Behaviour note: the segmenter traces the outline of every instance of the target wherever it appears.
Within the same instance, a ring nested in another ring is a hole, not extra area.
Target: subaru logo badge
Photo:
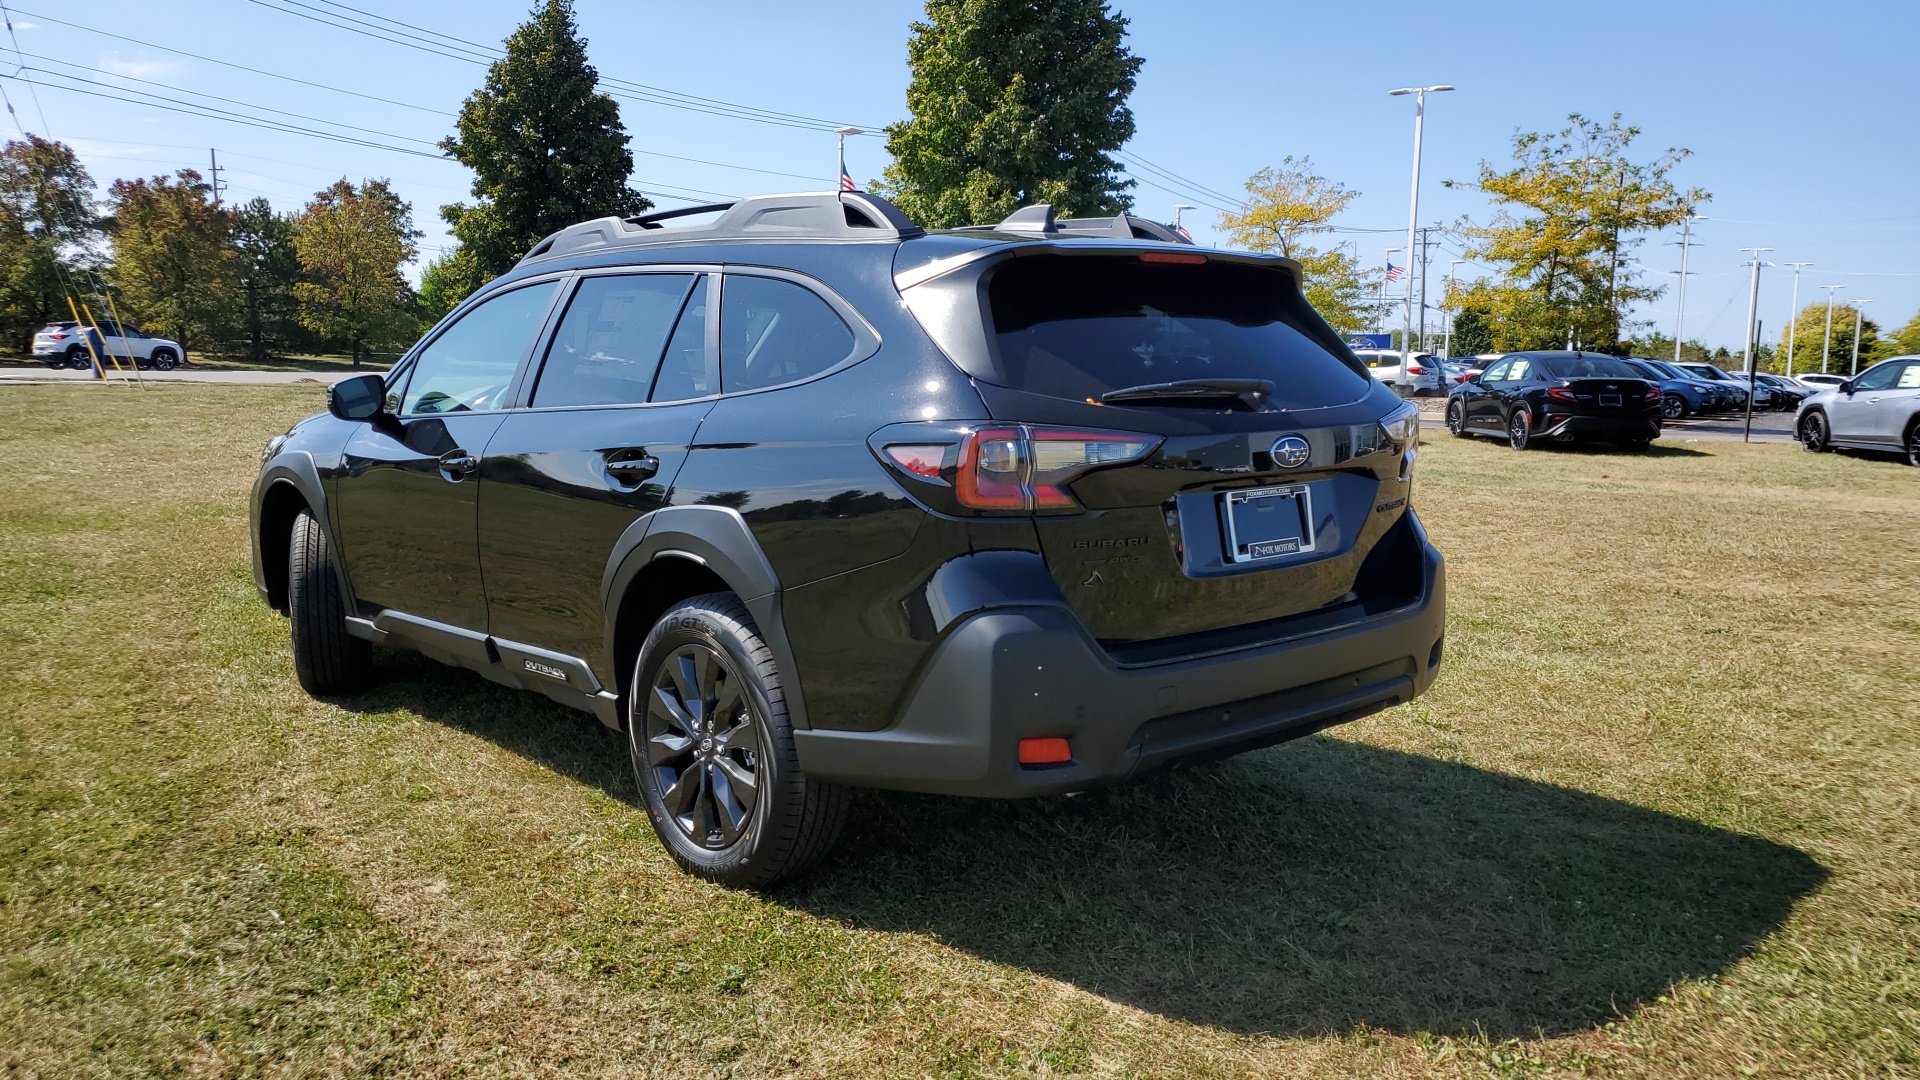
[[[1277,438],[1270,448],[1270,453],[1276,465],[1282,468],[1296,468],[1307,462],[1309,455],[1309,444],[1298,435],[1289,435]]]

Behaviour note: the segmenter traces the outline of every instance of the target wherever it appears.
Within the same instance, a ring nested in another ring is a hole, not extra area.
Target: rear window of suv
[[[1078,400],[1096,400],[1109,391],[1149,384],[1195,379],[1266,379],[1276,385],[1270,403],[1285,410],[1352,403],[1369,392],[1370,380],[1352,364],[1323,346],[1302,324],[1310,314],[1282,270],[1217,260],[1199,264],[1150,262],[1138,257],[1038,255],[1012,259],[995,269],[987,285],[995,354],[989,380],[1016,390]]]
[[[1546,357],[1538,361],[1556,378],[1644,378],[1644,376],[1623,360],[1607,356],[1580,356],[1576,357]]]

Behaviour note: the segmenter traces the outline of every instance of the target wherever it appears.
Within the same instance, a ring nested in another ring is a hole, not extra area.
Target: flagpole
[[[848,190],[848,185],[850,178],[846,170],[845,159],[845,141],[848,136],[855,136],[864,134],[863,129],[851,126],[843,126],[835,129],[838,140],[838,167],[834,183],[838,190]]]

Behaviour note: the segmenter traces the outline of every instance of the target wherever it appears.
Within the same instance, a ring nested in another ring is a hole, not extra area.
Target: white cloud
[[[38,24],[30,22],[21,21],[12,23],[13,29],[17,31],[22,30],[32,30],[38,28]]]
[[[174,61],[166,60],[124,60],[115,53],[102,58],[99,64],[100,71],[135,79],[147,79],[177,73],[184,70],[184,66]]]

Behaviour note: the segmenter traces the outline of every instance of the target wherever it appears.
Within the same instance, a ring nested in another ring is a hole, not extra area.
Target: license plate
[[[1227,492],[1222,494],[1220,502],[1229,561],[1240,563],[1307,553],[1314,550],[1310,488],[1305,484]]]
[[[1601,406],[1612,406],[1617,407],[1623,405],[1623,396],[1619,394],[1602,394],[1598,396],[1598,401]]]

